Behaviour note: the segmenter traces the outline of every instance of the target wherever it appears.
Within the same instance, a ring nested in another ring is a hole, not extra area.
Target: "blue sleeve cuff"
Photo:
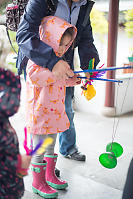
[[[60,60],[62,60],[62,58],[56,56],[54,52],[52,51],[51,57],[50,60],[49,59],[46,65],[46,69],[47,67],[51,72],[53,68],[56,63]]]

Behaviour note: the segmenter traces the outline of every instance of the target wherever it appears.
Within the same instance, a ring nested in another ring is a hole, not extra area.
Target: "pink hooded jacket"
[[[46,68],[41,67],[37,65],[30,60],[29,60],[26,68],[27,74],[26,84],[27,92],[27,100],[26,115],[27,129],[29,133],[36,134],[52,134],[62,132],[68,129],[70,124],[69,125],[69,120],[66,114],[65,109],[65,94],[66,86],[74,86],[72,79],[67,81],[56,80],[52,72]],[[56,54],[58,50],[61,38],[63,34],[69,27],[73,27],[74,32],[72,41],[70,45],[71,45],[75,37],[77,32],[76,28],[64,20],[54,16],[48,16],[43,19],[39,29],[40,33],[40,39],[44,42],[51,46]]]

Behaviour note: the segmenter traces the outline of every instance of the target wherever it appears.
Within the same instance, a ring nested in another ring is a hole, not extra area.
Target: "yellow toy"
[[[87,91],[86,88],[83,92],[83,93],[87,100],[91,100],[94,96],[95,98],[96,92],[96,91],[93,85],[87,84]]]
[[[96,94],[96,91],[94,87],[91,83],[91,79],[90,81],[86,80],[85,81],[85,82],[83,86],[81,88],[83,89],[83,93],[86,98],[88,101],[92,99]],[[93,58],[94,59],[90,60],[88,69],[94,69],[94,63],[95,59]],[[93,73],[90,73],[90,77],[93,76]]]

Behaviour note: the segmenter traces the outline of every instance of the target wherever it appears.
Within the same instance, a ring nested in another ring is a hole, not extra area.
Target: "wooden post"
[[[116,60],[117,42],[118,24],[119,6],[119,0],[110,0],[109,9],[109,22],[108,39],[108,46],[107,63],[107,67],[115,66],[116,64]],[[114,107],[115,91],[115,83],[108,82],[106,83],[105,98],[105,107]],[[110,71],[108,72],[107,73],[107,78],[115,79],[115,71]]]

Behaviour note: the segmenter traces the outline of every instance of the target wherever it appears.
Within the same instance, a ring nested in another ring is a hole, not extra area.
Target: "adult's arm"
[[[33,82],[31,83],[37,87],[42,87],[47,86],[56,82],[56,80],[52,72],[45,68],[39,66],[33,63],[29,65],[28,65],[26,69],[27,75],[28,73],[28,78],[26,78],[31,80],[29,81]]]
[[[36,64],[40,66],[45,67],[51,70],[51,72],[54,66],[61,58],[57,57],[54,52],[52,48],[40,40],[39,33],[39,27],[41,23],[41,21],[46,15],[46,5],[45,0],[29,0],[24,14],[22,18],[17,32],[16,39],[21,51],[24,55],[30,59]]]
[[[78,46],[78,50],[80,59],[81,67],[83,69],[87,69],[89,65],[89,61],[93,58],[95,58],[94,68],[95,66],[95,69],[100,60],[99,59],[98,51],[97,50],[93,42],[94,42],[92,31],[91,22],[90,24],[90,19],[89,17],[87,25],[84,28],[82,32]]]

